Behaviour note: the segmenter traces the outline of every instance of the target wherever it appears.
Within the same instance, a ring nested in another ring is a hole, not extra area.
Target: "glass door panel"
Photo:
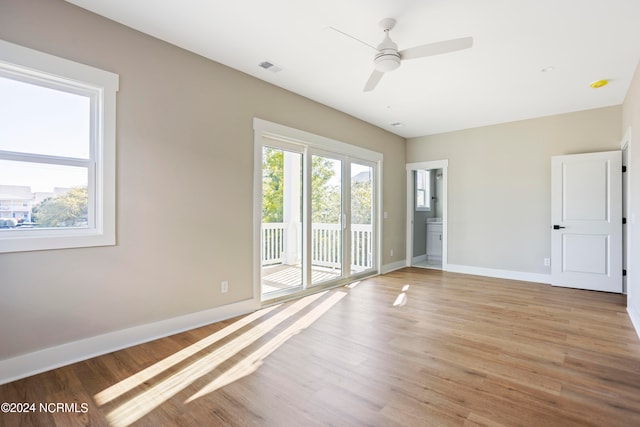
[[[303,154],[279,148],[264,146],[262,153],[262,213],[261,236],[261,276],[262,300],[303,289],[302,248],[302,188]]]
[[[350,191],[351,206],[350,229],[350,270],[351,274],[356,274],[373,268],[373,259],[374,237],[373,223],[374,189],[374,167],[351,162],[350,167],[351,174]]]
[[[311,179],[311,284],[313,285],[340,278],[342,276],[343,236],[342,183],[342,161],[319,155],[312,155]]]

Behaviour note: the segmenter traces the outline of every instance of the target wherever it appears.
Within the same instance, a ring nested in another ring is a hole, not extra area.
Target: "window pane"
[[[20,162],[0,160],[0,219],[0,229],[17,228],[48,227],[46,228],[77,227],[87,228],[88,224],[88,195],[87,191],[88,175],[88,168]]]
[[[311,259],[312,269],[312,285],[331,280],[337,279],[342,276],[342,241],[342,161],[318,155],[312,155],[311,191],[312,231],[311,241],[312,247]]]
[[[424,190],[425,188],[425,171],[416,171],[416,188],[419,190]]]
[[[262,293],[264,299],[273,297],[275,293],[289,292],[302,289],[303,285],[302,252],[303,248],[302,241],[303,220],[302,215],[302,154],[265,146],[262,155],[262,209],[261,242]]]
[[[354,274],[373,268],[373,192],[373,167],[355,163],[351,163],[351,273]]]
[[[430,210],[431,196],[431,174],[429,170],[419,170],[415,172],[415,202],[417,210]]]
[[[88,159],[90,154],[90,98],[88,97],[2,77],[0,77],[0,150],[28,153]]]

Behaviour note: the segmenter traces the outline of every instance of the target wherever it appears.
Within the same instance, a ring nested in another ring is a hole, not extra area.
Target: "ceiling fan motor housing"
[[[378,47],[378,53],[374,58],[374,66],[376,70],[383,72],[388,72],[397,69],[400,65],[400,61],[401,59],[397,49],[397,44],[390,39],[388,34],[389,30],[385,30],[386,36],[382,43]]]

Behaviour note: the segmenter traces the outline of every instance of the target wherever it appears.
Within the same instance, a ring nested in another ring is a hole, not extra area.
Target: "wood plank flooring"
[[[627,315],[625,296],[412,268],[408,268],[365,280],[352,287],[342,287],[215,324],[64,367],[0,387],[0,402],[77,403],[62,410],[0,414],[0,426],[292,426],[640,426],[640,343]]]

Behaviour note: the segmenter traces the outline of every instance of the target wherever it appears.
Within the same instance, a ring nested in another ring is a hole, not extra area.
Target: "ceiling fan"
[[[389,33],[395,26],[396,20],[392,18],[387,18],[382,20],[379,24],[383,29],[385,34],[384,40],[375,49],[377,52],[374,58],[374,70],[365,84],[364,91],[367,92],[372,91],[377,85],[385,73],[396,69],[400,66],[401,61],[420,58],[447,53],[469,48],[473,46],[473,37],[465,37],[416,46],[411,48],[399,51],[396,43],[391,40]],[[339,30],[333,29],[366,45],[373,48],[373,47]]]

